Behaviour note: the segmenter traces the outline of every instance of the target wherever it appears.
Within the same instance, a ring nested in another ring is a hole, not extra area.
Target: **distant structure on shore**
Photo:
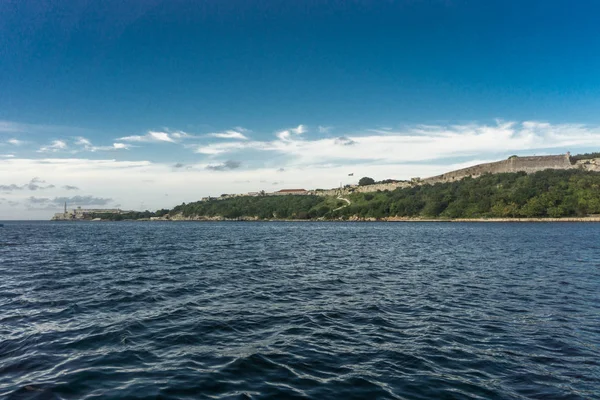
[[[80,207],[75,208],[70,211],[67,210],[67,203],[65,202],[64,208],[64,212],[55,214],[52,219],[56,221],[79,220],[91,219],[92,215],[97,214],[121,214],[126,213],[119,209],[83,209]]]
[[[569,152],[561,155],[537,156],[526,156],[522,157],[514,155],[507,159],[495,162],[480,164],[435,176],[422,179],[418,177],[413,178],[409,181],[398,181],[361,186],[355,185],[349,185],[340,189],[318,190],[311,191],[308,193],[321,196],[344,195],[352,193],[364,193],[397,189],[430,184],[454,182],[468,177],[476,178],[485,174],[492,174],[518,172],[532,173],[548,169],[560,170],[579,169],[600,172],[600,158],[596,157],[574,159]]]
[[[306,195],[310,193],[307,190],[303,189],[283,189],[271,194],[274,195]]]
[[[466,177],[471,177],[475,178],[487,173],[495,174],[500,173],[521,172],[532,173],[548,169],[564,170],[577,168],[591,170],[600,171],[600,159],[592,159],[580,160],[573,162],[569,151],[565,154],[561,155],[537,156],[528,156],[522,157],[516,156],[512,156],[505,160],[477,165],[453,171],[424,179],[421,182],[425,184],[446,183],[462,179]]]
[[[244,196],[264,196],[297,195],[338,196],[353,193],[364,193],[397,189],[429,184],[444,183],[456,181],[469,177],[475,178],[488,173],[492,174],[518,172],[532,173],[548,169],[560,170],[577,169],[600,172],[600,157],[594,157],[581,158],[581,156],[572,157],[568,151],[566,154],[542,156],[512,156],[507,159],[495,162],[480,164],[465,168],[426,178],[415,177],[408,181],[393,180],[361,186],[357,185],[347,185],[341,188],[308,190],[302,189],[284,189],[273,193],[259,192],[253,192],[241,194],[224,194],[219,197],[205,197],[201,201],[221,200]]]

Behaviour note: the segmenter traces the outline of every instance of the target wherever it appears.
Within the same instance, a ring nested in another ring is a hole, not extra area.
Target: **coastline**
[[[169,219],[154,219],[151,221],[196,221],[200,222],[219,221],[234,221],[255,222],[259,221],[270,222],[600,222],[600,216],[574,217],[550,218],[457,218],[453,219],[443,218],[401,217],[367,218],[362,218],[355,216],[345,219],[279,219],[275,218],[267,219],[260,219],[256,217],[241,217],[233,219],[221,217],[206,217],[202,216],[188,217],[184,217],[176,214],[175,218]]]
[[[445,219],[423,218],[393,217],[388,217],[379,219],[371,218],[367,218],[331,219],[263,219],[244,217],[232,219],[233,218],[213,217],[181,217],[173,219],[145,219],[113,221],[109,220],[55,220],[52,222],[303,222],[307,223],[322,222],[340,223],[349,222],[406,222],[410,223],[421,222],[430,222],[463,223],[467,222],[486,223],[512,223],[551,222],[600,222],[600,217],[575,217],[553,218],[467,218]]]
[[[600,222],[600,217],[574,217],[552,218],[476,218],[470,219],[466,218],[448,219],[409,219],[393,217],[386,218],[386,222],[517,222],[515,223],[522,222]]]

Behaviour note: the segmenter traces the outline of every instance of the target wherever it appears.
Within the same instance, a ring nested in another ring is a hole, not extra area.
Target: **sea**
[[[600,223],[433,223],[205,222],[8,222],[0,230],[0,399],[600,399]]]

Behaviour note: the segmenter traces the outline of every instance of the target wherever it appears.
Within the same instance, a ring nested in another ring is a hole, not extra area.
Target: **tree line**
[[[399,188],[392,191],[380,191],[368,193],[355,193],[348,196],[352,204],[337,211],[332,210],[346,204],[332,197],[310,196],[277,196],[255,197],[245,196],[222,200],[203,201],[180,205],[169,211],[169,215],[182,214],[187,217],[197,216],[233,218],[254,217],[261,219],[345,219],[355,215],[362,218],[407,217],[444,218],[466,218],[577,217],[600,213],[600,173],[580,170],[547,170],[529,174],[519,172],[515,173],[487,174],[477,178],[465,178],[459,181],[429,185],[418,185],[408,188]]]

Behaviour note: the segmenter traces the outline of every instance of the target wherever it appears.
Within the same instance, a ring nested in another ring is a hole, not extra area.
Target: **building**
[[[304,189],[283,189],[273,193],[276,195],[307,195],[308,193],[308,191]]]
[[[53,220],[79,220],[90,219],[93,214],[122,214],[126,212],[119,209],[85,209],[78,207],[70,211],[67,210],[66,202],[64,208],[64,213],[56,213],[52,219]]]

